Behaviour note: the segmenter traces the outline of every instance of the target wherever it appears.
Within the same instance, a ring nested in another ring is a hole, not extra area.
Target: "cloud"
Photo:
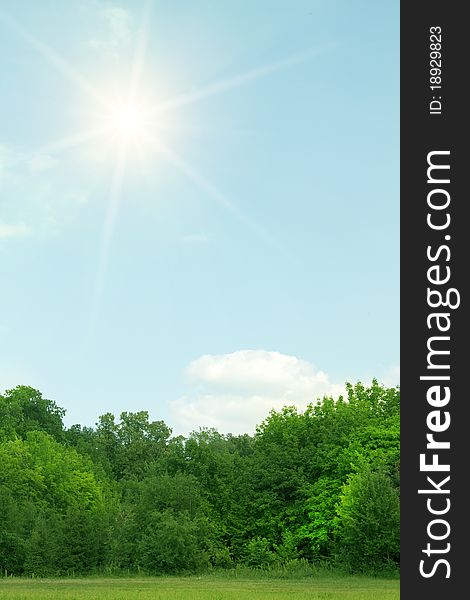
[[[131,34],[131,16],[125,9],[118,7],[108,7],[103,10],[103,17],[107,23],[114,40],[118,42],[126,43],[130,40]]]
[[[279,409],[287,405],[294,405],[301,409],[305,408],[308,403],[328,395],[336,397],[344,392],[344,386],[330,382],[328,375],[309,362],[293,356],[262,350],[241,350],[230,354],[220,355],[205,355],[191,362],[185,371],[191,389],[190,393],[170,403],[170,409],[177,429],[184,433],[202,426],[216,427],[220,432],[243,433],[253,433],[256,427],[267,415],[271,409]]]
[[[5,145],[0,143],[0,180],[7,178],[9,174],[8,165],[10,160],[12,156],[12,152],[10,148]]]
[[[120,58],[122,51],[127,51],[134,36],[134,31],[132,25],[132,18],[130,14],[126,9],[116,6],[109,6],[100,11],[100,15],[103,26],[103,30],[97,35],[88,40],[88,45],[95,49],[100,51],[112,58],[116,59]]]
[[[48,170],[52,168],[56,165],[58,161],[54,158],[48,155],[41,154],[43,155],[37,155],[30,159],[28,164],[29,168],[33,173]]]
[[[0,239],[7,238],[23,237],[29,235],[31,232],[30,228],[23,223],[17,223],[13,224],[5,223],[0,221]]]
[[[22,237],[34,233],[34,237],[56,235],[62,232],[67,225],[73,222],[89,198],[90,180],[77,177],[73,157],[57,157],[41,150],[29,152],[17,147],[0,143],[0,161],[1,205],[0,238]]]
[[[392,366],[388,368],[379,380],[379,382],[388,387],[394,387],[400,384],[400,366],[396,365],[392,365]]]
[[[5,159],[6,149],[5,145],[1,144],[0,145],[0,173],[2,172],[5,166]]]

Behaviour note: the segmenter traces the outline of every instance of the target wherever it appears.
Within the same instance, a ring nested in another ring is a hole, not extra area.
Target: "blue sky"
[[[391,386],[399,382],[399,2],[301,1],[138,1],[12,2],[0,1],[0,275],[2,282],[0,333],[0,391],[18,384],[32,385],[67,409],[66,422],[93,425],[102,412],[149,410],[153,419],[164,419],[177,433],[212,425],[223,431],[251,431],[272,407],[305,403],[325,393],[338,394],[345,381],[369,381],[373,376]]]

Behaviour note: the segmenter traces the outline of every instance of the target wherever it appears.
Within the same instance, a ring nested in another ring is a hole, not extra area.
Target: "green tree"
[[[305,548],[305,556],[316,558],[324,558],[330,556],[334,535],[334,526],[336,514],[336,507],[340,497],[342,486],[340,479],[327,476],[318,479],[305,489],[306,497],[305,504],[306,518],[297,531],[297,538],[302,548]]]
[[[88,574],[102,567],[105,561],[106,529],[106,520],[102,511],[98,509],[88,510],[75,506],[70,506],[63,518],[63,536],[59,564],[60,574]]]
[[[103,562],[102,541],[95,543],[96,538],[102,540],[106,534],[107,522],[99,517],[104,513],[105,501],[105,489],[96,476],[90,459],[80,454],[75,450],[56,441],[49,435],[41,431],[28,431],[25,439],[18,438],[0,443],[0,567],[15,574],[27,573],[40,575],[71,571],[86,572]]]
[[[186,511],[176,515],[173,510],[166,510],[162,512],[155,511],[149,515],[147,526],[139,544],[139,562],[143,569],[153,574],[166,573],[193,572],[208,566],[208,558],[198,542],[198,525],[196,521],[191,519]]]
[[[110,413],[100,416],[97,428],[97,443],[103,451],[109,472],[113,474],[116,479],[136,478],[141,479],[148,473],[150,468],[154,469],[159,462],[161,466],[165,461],[168,441],[172,430],[162,421],[149,421],[149,415],[147,411],[141,411],[136,413],[128,412],[121,412],[120,421],[116,424],[114,416]]]
[[[60,441],[64,439],[64,431],[63,418],[66,411],[58,406],[54,401],[43,398],[41,392],[29,386],[19,385],[13,389],[7,390],[0,397],[0,438],[18,436],[25,438],[27,433],[31,431],[43,431]]]
[[[399,535],[400,515],[399,497],[389,477],[382,468],[375,470],[368,465],[359,472],[351,476],[345,486],[337,509],[336,532],[336,551],[339,561],[345,563],[354,571],[378,571],[384,568],[389,568],[393,565],[397,566],[399,558]]]
[[[34,505],[31,501],[22,501],[10,490],[0,482],[0,573],[4,574],[7,573],[19,575],[23,573],[26,554],[26,540],[29,532],[35,519],[36,513]]]
[[[64,533],[60,517],[52,511],[41,511],[35,521],[34,525],[30,534],[25,541],[25,553],[24,574],[40,577],[52,576],[60,574],[59,565],[64,537]]]
[[[266,538],[257,536],[249,541],[246,545],[244,562],[249,566],[257,568],[267,567],[276,561],[276,554],[271,550],[269,541]]]
[[[101,416],[95,428],[75,425],[64,431],[62,420],[64,411],[33,389],[21,385],[0,397],[0,569],[20,575],[86,574],[102,568],[136,571],[143,569],[150,573],[193,572],[211,565],[225,567],[244,562],[261,569],[271,564],[298,565],[320,558],[346,563],[354,570],[378,570],[398,561],[399,435],[399,389],[383,387],[374,380],[370,386],[347,384],[347,395],[338,399],[327,397],[310,403],[303,412],[292,406],[271,412],[258,427],[255,436],[223,435],[213,429],[203,428],[185,437],[171,437],[171,430],[161,421],[150,421],[147,411],[121,413],[118,420],[110,413]]]

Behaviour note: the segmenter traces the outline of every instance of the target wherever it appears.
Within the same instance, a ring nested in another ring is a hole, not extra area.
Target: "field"
[[[202,577],[120,578],[48,579],[18,579],[14,578],[0,579],[0,597],[4,600],[187,600],[264,600],[272,599],[306,600],[399,600],[399,580],[360,577],[337,577],[327,576],[290,580],[249,579],[245,578],[225,578],[204,576]]]

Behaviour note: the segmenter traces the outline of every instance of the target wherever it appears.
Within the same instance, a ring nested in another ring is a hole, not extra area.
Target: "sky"
[[[324,395],[339,396],[346,381],[368,383],[373,377],[390,386],[399,384],[399,2],[331,0],[123,1],[0,0],[0,392],[18,385],[32,385],[67,411],[65,423],[93,426],[102,413],[147,410],[154,421],[162,419],[178,434],[212,426],[225,433],[251,433],[271,409],[293,404],[301,408]]]

